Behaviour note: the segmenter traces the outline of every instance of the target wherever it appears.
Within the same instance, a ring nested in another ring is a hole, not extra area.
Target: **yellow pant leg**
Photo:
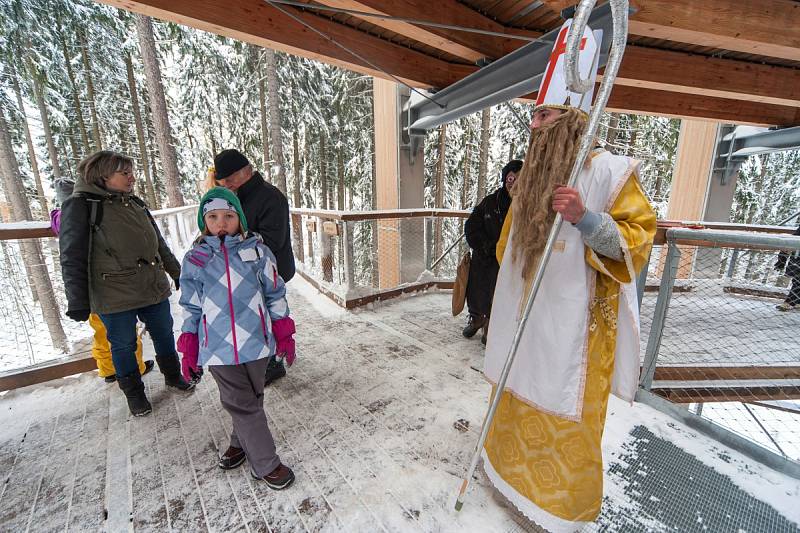
[[[91,313],[89,319],[89,323],[94,331],[94,336],[92,350],[92,355],[96,362],[100,377],[106,377],[115,374],[115,371],[111,356],[110,345],[107,339],[105,327],[100,318],[97,314]]]
[[[91,313],[89,319],[89,323],[94,331],[94,340],[92,350],[92,356],[96,361],[100,376],[105,377],[116,374],[112,359],[110,345],[107,338],[105,326],[98,315]],[[137,335],[137,342],[136,357],[140,374],[144,374],[145,366],[143,360],[143,350],[141,337]]]

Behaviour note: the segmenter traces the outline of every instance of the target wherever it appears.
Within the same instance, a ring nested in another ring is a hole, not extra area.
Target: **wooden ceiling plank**
[[[793,60],[800,60],[800,3],[788,0],[635,0],[634,4],[638,11],[630,18],[629,31],[633,34],[682,42],[723,49]]]
[[[684,94],[666,91],[621,85],[615,85],[606,107],[608,111],[655,115],[678,118],[704,119],[739,124],[763,126],[794,126],[800,124],[800,108],[691,94]]]
[[[800,70],[670,51],[628,45],[615,84],[671,91],[675,92],[744,100],[787,106],[800,107]]]
[[[529,37],[538,37],[540,33],[510,29],[455,0],[437,0],[433,3],[429,0],[317,0],[323,4],[329,6],[403,18],[424,20],[436,23]],[[469,61],[474,62],[482,58],[496,59],[525,44],[523,40],[483,35],[452,29],[440,28],[372,17],[363,17],[369,22],[408,37],[416,41],[432,46]]]
[[[632,0],[631,5],[638,10],[629,19],[629,34],[697,45],[710,48],[735,51],[791,60],[800,61],[800,3],[789,0]],[[576,0],[542,0],[552,13],[560,13],[562,9],[575,4]]]
[[[261,0],[229,0],[223,3],[212,0],[97,0],[103,3],[130,11],[181,24],[270,48],[321,61],[366,74],[387,78],[385,74],[332,43]],[[340,23],[286,6],[296,16],[341,44],[355,51],[378,67],[413,86],[443,88],[475,71],[477,67],[450,63],[370,35]]]

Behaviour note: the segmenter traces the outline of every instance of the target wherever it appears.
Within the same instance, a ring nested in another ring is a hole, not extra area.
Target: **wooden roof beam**
[[[793,126],[800,125],[800,107],[785,106],[691,94],[682,93],[615,84],[606,107],[606,111],[681,118],[708,120],[737,124],[763,126]],[[536,100],[536,92],[521,98],[525,100]]]
[[[788,106],[800,107],[800,70],[727,59],[717,58],[628,45],[615,84],[659,90]]]
[[[404,18],[424,20],[432,22],[501,33],[506,33],[506,27],[454,0],[437,0],[433,2],[426,0],[317,0],[328,6]],[[435,48],[462,58],[473,63],[485,57],[496,59],[525,44],[523,40],[483,35],[456,30],[426,26],[411,23],[364,16],[363,20]]]
[[[790,0],[631,0],[631,6],[638,10],[629,19],[629,33],[636,35],[740,52],[792,60],[800,60],[800,4]],[[559,13],[565,8],[576,4],[578,0],[543,0],[552,12]]]
[[[431,22],[459,26],[487,31],[536,37],[541,35],[537,32],[512,30],[455,0],[317,0],[321,3],[328,6],[411,19],[423,19]],[[411,23],[364,16],[363,20],[462,58],[471,62],[475,62],[482,58],[496,59],[525,44],[523,40],[484,35],[456,30],[419,25]]]
[[[633,0],[633,4],[638,10],[630,19],[629,30],[632,34],[746,53],[800,61],[800,3],[789,0]]]
[[[387,78],[383,73],[333,44],[262,0],[230,0],[223,2],[212,0],[97,0],[103,3],[130,11],[181,24],[270,48],[332,64],[370,75]],[[477,67],[450,63],[378,38],[323,17],[285,6],[285,9],[346,47],[354,50],[380,68],[413,86],[444,88],[473,72]]]
[[[637,113],[680,118],[703,119],[739,124],[766,126],[794,126],[800,124],[800,108],[692,94],[688,94],[621,85],[615,85],[606,107],[608,111]]]

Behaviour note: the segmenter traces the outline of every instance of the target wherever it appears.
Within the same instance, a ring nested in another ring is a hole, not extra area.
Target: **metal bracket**
[[[493,62],[454,84],[436,93],[437,105],[417,94],[412,94],[409,103],[408,131],[411,136],[424,135],[427,130],[491,106],[533,93],[537,90],[551,54],[552,47],[557,38],[559,27],[538,39]],[[602,39],[600,43],[599,67],[606,66],[613,32],[610,5],[607,3],[593,10],[589,18],[589,25],[594,30],[602,30]],[[629,9],[629,13],[634,13],[635,9]]]
[[[758,128],[746,126],[742,127],[727,126],[732,130],[728,134],[722,135],[718,142],[716,159],[714,169],[721,172],[721,185],[726,185],[742,164],[749,156],[800,148],[800,127],[794,127],[768,130],[764,128]]]

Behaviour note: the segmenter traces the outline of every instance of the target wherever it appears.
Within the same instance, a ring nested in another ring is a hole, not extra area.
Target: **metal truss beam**
[[[427,130],[494,105],[535,92],[538,88],[560,28],[556,28],[535,41],[522,47],[433,95],[434,102],[425,99],[418,95],[412,95],[407,112],[407,130],[412,135],[424,135]],[[612,21],[609,5],[605,4],[593,11],[589,20],[590,27],[595,31],[600,43],[599,67],[605,66],[610,48],[612,33],[611,29]]]

